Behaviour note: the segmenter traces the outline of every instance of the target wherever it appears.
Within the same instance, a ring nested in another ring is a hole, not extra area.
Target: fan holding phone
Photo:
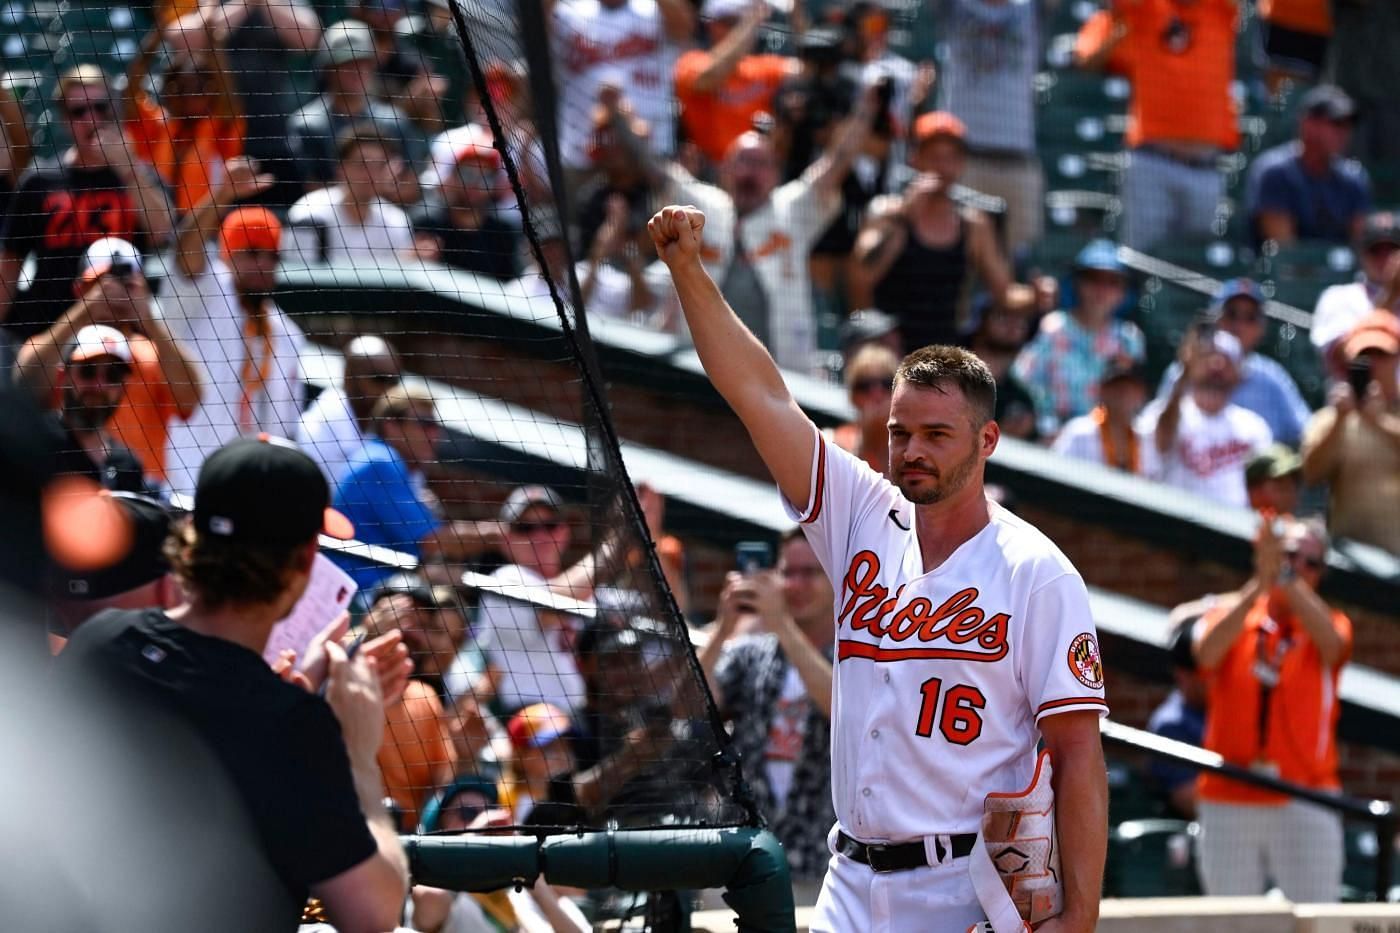
[[[1396,386],[1400,367],[1400,323],[1390,311],[1377,310],[1360,322],[1340,343],[1347,365],[1345,380],[1334,384],[1329,394],[1329,405],[1314,414],[1305,431],[1302,453],[1304,481],[1311,485],[1326,484],[1329,491],[1328,530],[1336,536],[1354,539],[1400,553],[1400,459],[1400,387]]]
[[[834,821],[829,784],[829,750],[834,590],[806,538],[795,528],[783,535],[775,549],[766,541],[745,541],[736,545],[736,570],[728,575],[700,661],[719,709],[732,723],[735,744],[760,807],[787,852],[794,881],[820,882],[829,856],[824,835]]]

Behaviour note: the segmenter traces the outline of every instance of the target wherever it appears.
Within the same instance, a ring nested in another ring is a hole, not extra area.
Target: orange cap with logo
[[[235,251],[258,250],[279,251],[282,229],[281,223],[271,211],[263,207],[245,206],[232,211],[221,224],[219,234],[221,254],[226,261]]]

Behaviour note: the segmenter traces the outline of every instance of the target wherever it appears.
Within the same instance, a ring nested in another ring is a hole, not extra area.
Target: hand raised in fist
[[[698,260],[705,221],[705,215],[695,206],[671,205],[662,208],[648,223],[648,228],[659,257],[669,266],[673,266],[678,262]]]

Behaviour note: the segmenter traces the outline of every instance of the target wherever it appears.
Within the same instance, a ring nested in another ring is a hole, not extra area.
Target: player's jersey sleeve
[[[816,438],[807,502],[798,507],[784,497],[783,503],[789,517],[800,525],[829,577],[839,586],[839,575],[846,565],[854,529],[867,517],[907,504],[899,492],[865,463],[826,438],[814,428]],[[913,520],[906,514],[905,523]]]
[[[1045,716],[1071,711],[1092,710],[1106,716],[1108,709],[1104,693],[1103,666],[1086,590],[1082,580],[1075,573],[1062,573],[1040,586],[1031,596],[1021,636],[1020,674],[1033,716],[1037,722]]]

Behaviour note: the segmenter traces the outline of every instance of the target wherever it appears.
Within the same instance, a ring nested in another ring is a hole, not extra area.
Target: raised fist
[[[705,216],[699,209],[692,205],[685,206],[669,205],[658,211],[648,223],[648,228],[659,257],[670,267],[679,262],[698,260],[701,247]]]

